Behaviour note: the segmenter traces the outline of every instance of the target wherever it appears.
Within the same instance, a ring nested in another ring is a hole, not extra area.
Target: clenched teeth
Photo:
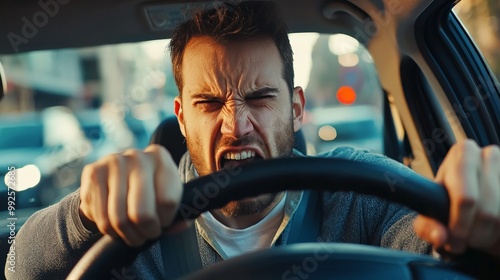
[[[256,155],[254,151],[243,151],[241,152],[228,152],[224,154],[223,158],[227,160],[242,160],[253,157]]]

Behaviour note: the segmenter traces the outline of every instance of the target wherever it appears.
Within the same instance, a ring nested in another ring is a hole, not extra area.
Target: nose
[[[221,129],[221,133],[224,135],[229,135],[234,137],[239,138],[251,132],[254,128],[252,123],[249,118],[250,114],[243,106],[238,108],[235,105],[230,108],[226,108],[223,113],[223,119]]]

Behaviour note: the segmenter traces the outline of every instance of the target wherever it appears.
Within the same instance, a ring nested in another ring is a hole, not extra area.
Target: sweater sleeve
[[[365,223],[364,225],[368,238],[368,244],[374,245],[397,250],[402,250],[415,253],[428,255],[432,253],[432,248],[428,243],[417,236],[413,228],[413,221],[418,214],[401,205],[383,200],[375,197],[362,195],[358,197],[358,201],[362,210]]]
[[[81,257],[98,239],[101,235],[98,233],[93,233],[87,230],[81,222],[79,215],[79,206],[80,200],[79,191],[77,190],[66,197],[58,203],[39,211],[32,215],[20,229],[16,236],[15,241],[11,246],[11,251],[15,251],[15,266],[11,267],[7,262],[5,269],[5,275],[7,279],[64,279]]]

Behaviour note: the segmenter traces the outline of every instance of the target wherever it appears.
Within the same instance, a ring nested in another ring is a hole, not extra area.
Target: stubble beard
[[[270,207],[275,201],[279,193],[273,193],[269,194],[263,194],[253,198],[249,198],[242,200],[230,202],[220,209],[224,216],[229,217],[247,216],[256,214]],[[277,155],[273,158],[283,158],[290,157],[293,152],[294,141],[293,122],[292,121],[282,130],[272,130],[283,132],[276,136],[277,146],[276,144]],[[210,174],[209,167],[204,166],[203,152],[201,150],[202,145],[199,143],[199,139],[192,139],[195,141],[191,141],[190,137],[187,137],[186,140],[189,153],[194,166],[200,176],[208,175]],[[241,142],[247,143],[253,140],[233,140],[233,145],[242,145]],[[259,146],[264,147],[262,140],[254,140],[253,143],[258,142]],[[225,141],[224,145],[230,146],[231,144],[221,138],[221,142]]]

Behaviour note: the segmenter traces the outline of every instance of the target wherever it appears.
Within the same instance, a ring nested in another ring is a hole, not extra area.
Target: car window
[[[86,48],[40,51],[0,57],[7,76],[7,94],[0,104],[0,173],[3,182],[9,169],[14,167],[33,179],[25,183],[16,198],[17,208],[41,207],[51,204],[78,187],[83,166],[108,154],[131,148],[143,148],[148,144],[150,136],[161,120],[173,114],[173,100],[177,93],[167,49],[168,40]],[[295,84],[304,87],[307,99],[303,130],[306,139],[308,154],[316,154],[343,145],[354,146],[382,153],[382,93],[371,57],[367,50],[354,38],[342,34],[324,35],[312,33],[291,34],[290,40],[294,51]],[[7,188],[2,187],[0,193],[6,200]]]
[[[461,0],[453,9],[453,10],[465,27],[490,66],[496,77],[500,80],[500,2],[496,0]]]

